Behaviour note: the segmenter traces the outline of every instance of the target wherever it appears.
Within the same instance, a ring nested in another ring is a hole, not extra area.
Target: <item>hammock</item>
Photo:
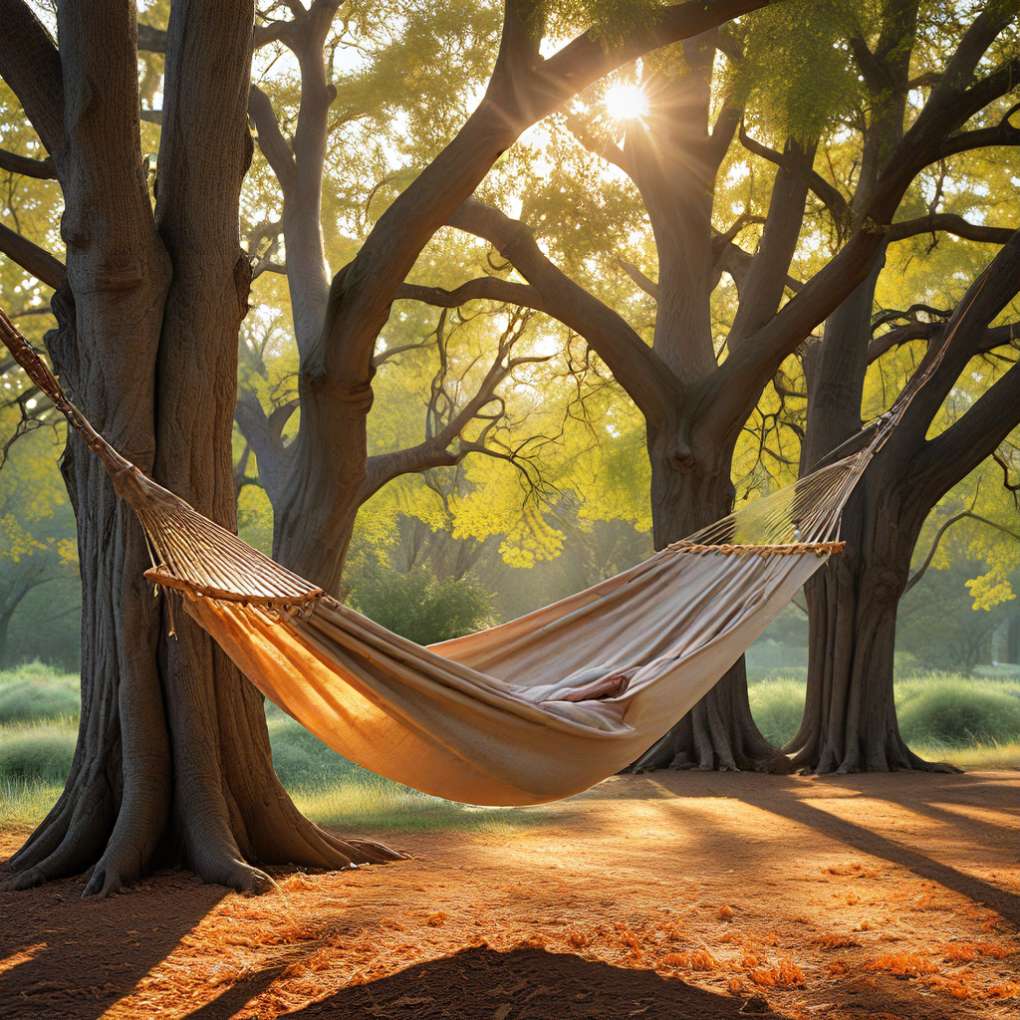
[[[527,805],[559,799],[584,790],[635,761],[710,690],[829,556],[842,550],[838,537],[841,510],[886,431],[883,426],[867,446],[753,503],[608,580],[514,621],[426,648],[390,632],[265,556],[142,473],[109,445],[64,394],[53,374],[0,310],[0,339],[104,464],[119,495],[132,507],[147,535],[154,566],[145,575],[163,589],[179,595],[185,608],[264,694],[335,751],[365,768],[429,794],[480,805]]]

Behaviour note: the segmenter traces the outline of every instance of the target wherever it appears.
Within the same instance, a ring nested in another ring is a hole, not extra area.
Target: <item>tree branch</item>
[[[615,260],[617,264],[640,289],[657,301],[659,300],[660,290],[658,283],[652,280],[641,271],[636,265],[618,256]]]
[[[0,223],[0,251],[25,270],[53,289],[59,288],[66,281],[66,272],[63,263],[31,241]]]
[[[55,168],[51,157],[41,160],[19,155],[4,149],[0,149],[0,170],[7,171],[38,179],[56,179]]]
[[[58,161],[64,141],[64,97],[60,57],[57,49],[48,32],[24,0],[0,0],[0,23],[3,27],[0,37],[0,74],[17,97],[47,150]]]
[[[983,243],[1006,244],[1014,233],[1014,228],[989,226],[971,223],[960,215],[949,213],[932,213],[927,216],[896,222],[887,227],[886,236],[889,241],[893,242],[924,234],[940,231],[950,233],[962,238]]]
[[[676,396],[674,380],[659,358],[621,316],[568,277],[542,252],[527,226],[472,198],[464,203],[449,219],[450,225],[488,240],[542,295],[543,310],[585,338],[608,366],[619,383],[651,421],[659,421],[667,413],[670,400]]]
[[[482,277],[465,282],[452,290],[406,283],[402,284],[396,293],[396,299],[415,300],[435,306],[449,308],[458,307],[470,301],[484,299],[527,307],[544,312],[548,312],[540,292],[536,287],[492,277]]]
[[[1020,540],[1020,532],[1014,531],[999,523],[975,513],[971,509],[958,512],[946,520],[940,527],[936,533],[924,560],[917,570],[912,573],[904,588],[904,594],[910,591],[923,577],[934,558],[942,538],[951,527],[962,520],[969,519],[982,523],[1009,536]]]
[[[248,111],[256,129],[256,136],[259,147],[280,183],[285,195],[293,188],[296,177],[296,166],[293,152],[290,145],[282,133],[268,96],[254,84],[249,91]]]

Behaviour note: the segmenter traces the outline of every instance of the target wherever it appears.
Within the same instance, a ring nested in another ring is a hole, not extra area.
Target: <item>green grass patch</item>
[[[56,719],[77,715],[79,710],[79,681],[77,676],[57,674],[49,667],[35,661],[10,671],[0,672],[0,725]]]
[[[995,761],[1002,765],[1020,766],[1020,754],[1010,758],[1010,749],[1020,745],[1020,684],[1015,681],[942,674],[931,674],[906,678],[896,683],[895,694],[900,728],[905,740],[913,748],[942,749],[942,760],[946,760],[946,749],[958,750],[965,758],[970,752],[972,761]],[[773,744],[781,747],[795,735],[804,708],[805,682],[796,677],[766,679],[749,685],[751,712],[762,731]],[[952,755],[953,762],[958,764],[958,756]]]
[[[927,761],[948,763],[964,769],[973,770],[1003,770],[1020,768],[1020,741],[1006,743],[995,743],[964,746],[927,745],[921,744],[912,747],[915,753]]]
[[[27,782],[0,777],[0,830],[8,831],[32,828],[42,820],[55,803],[63,788],[62,784],[49,784],[36,781]]]
[[[750,704],[755,721],[765,737],[775,746],[782,746],[794,736],[801,720],[805,701],[805,681],[792,678],[772,678],[753,684],[749,688]]]
[[[40,722],[0,726],[0,780],[27,783],[37,782],[46,784],[63,783],[70,769],[75,747],[77,732],[77,721],[74,717]]]
[[[345,831],[360,829],[416,832],[438,830],[472,831],[507,835],[521,827],[541,824],[547,815],[524,808],[480,807],[455,803],[420,793],[380,777],[367,778],[321,788],[301,788],[291,791],[298,809],[319,824]]]

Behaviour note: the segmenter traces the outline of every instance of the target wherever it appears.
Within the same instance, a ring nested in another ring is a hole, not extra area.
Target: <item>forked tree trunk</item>
[[[788,759],[768,743],[753,720],[749,704],[745,664],[742,656],[717,684],[658,742],[634,766],[640,770],[660,768],[788,772]],[[717,454],[713,457],[677,457],[674,444],[650,432],[649,453],[652,466],[653,537],[656,550],[685,537],[732,512],[735,491],[730,476],[731,450],[723,443],[705,445]]]
[[[247,308],[248,274],[237,240],[237,197],[250,152],[244,118],[253,11],[243,0],[201,9],[184,0],[174,5],[169,34],[165,119],[175,130],[164,128],[156,232],[137,150],[137,100],[130,5],[103,19],[80,3],[61,6],[61,27],[69,144],[62,166],[69,283],[77,302],[60,293],[55,303],[60,329],[49,341],[55,364],[73,394],[115,446],[201,510],[230,527],[235,523],[230,448],[238,326]],[[158,863],[184,863],[205,880],[259,892],[272,883],[256,864],[340,867],[400,856],[375,844],[337,839],[300,816],[273,771],[262,698],[177,606],[177,639],[160,641],[160,608],[142,574],[149,562],[141,530],[115,494],[96,459],[72,435],[63,464],[77,518],[83,590],[82,699],[78,744],[66,787],[54,809],[4,869],[8,885],[21,888],[91,868],[86,894],[114,892]],[[108,115],[119,108],[124,119],[111,149]]]

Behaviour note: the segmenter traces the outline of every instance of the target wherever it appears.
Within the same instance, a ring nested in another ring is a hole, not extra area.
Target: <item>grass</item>
[[[908,744],[923,755],[975,767],[1020,767],[1020,681],[944,674],[931,674],[904,678],[897,682],[895,692],[900,729]],[[752,712],[760,728],[772,743],[781,746],[794,736],[803,710],[805,691],[804,679],[789,677],[770,677],[752,683],[749,689]]]
[[[476,808],[429,797],[375,775],[336,755],[284,713],[269,705],[267,715],[275,768],[302,811],[319,823],[345,829],[408,831],[454,829],[502,833],[541,821],[542,814],[518,809]],[[56,675],[46,666],[31,664],[0,675],[0,828],[26,827],[38,822],[56,799],[72,759],[77,729],[78,678]],[[903,735],[921,757],[975,769],[1020,768],[1020,680],[1004,669],[988,676],[965,677],[950,675],[911,676],[896,683],[896,701]],[[751,705],[756,721],[770,741],[779,746],[793,737],[803,711],[805,682],[801,675],[773,675],[750,684]]]

